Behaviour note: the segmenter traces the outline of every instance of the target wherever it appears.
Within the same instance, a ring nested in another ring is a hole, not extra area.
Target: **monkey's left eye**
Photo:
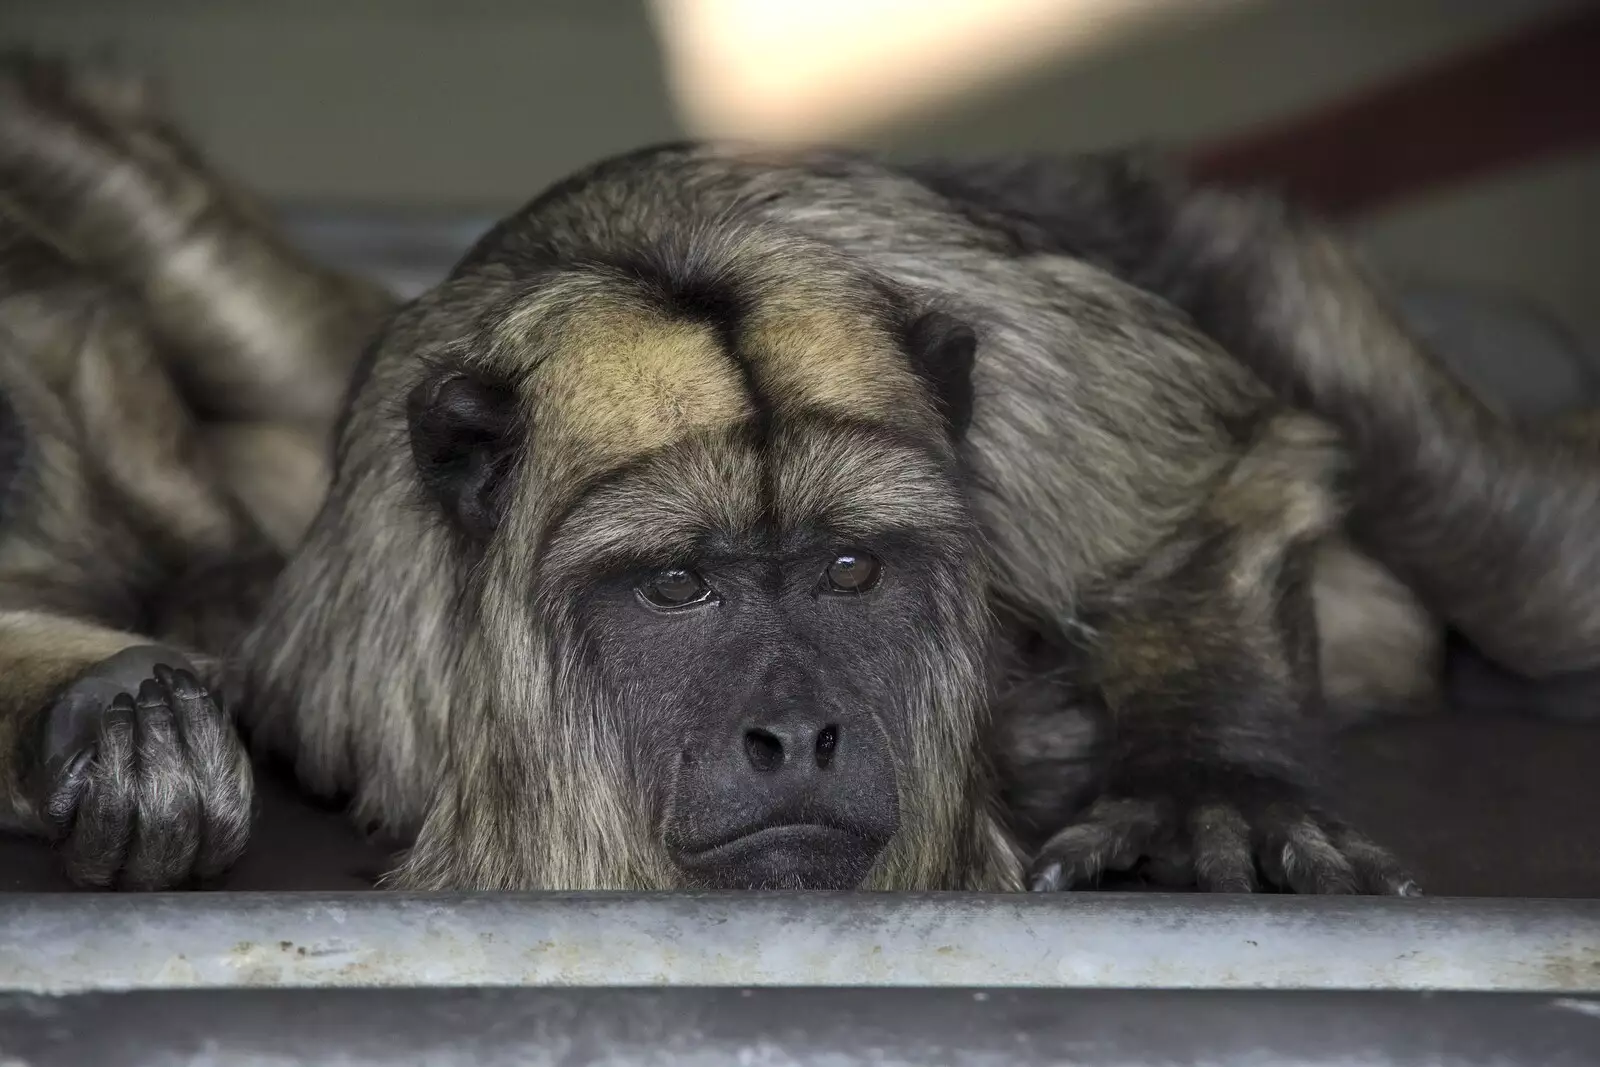
[[[840,555],[826,569],[822,584],[826,591],[839,594],[859,594],[870,590],[877,582],[881,568],[877,559],[867,554]]]
[[[640,595],[654,606],[662,608],[681,608],[709,601],[713,595],[709,585],[693,571],[681,569],[672,569],[660,573],[639,588]]]

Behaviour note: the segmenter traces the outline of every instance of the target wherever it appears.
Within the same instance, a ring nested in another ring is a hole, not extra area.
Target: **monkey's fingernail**
[[[161,683],[154,679],[147,679],[140,684],[137,699],[139,705],[159,705],[165,703],[165,697],[162,691]]]
[[[182,669],[173,671],[172,680],[169,684],[174,692],[183,697],[190,698],[201,695],[204,690],[196,677],[189,671]]]

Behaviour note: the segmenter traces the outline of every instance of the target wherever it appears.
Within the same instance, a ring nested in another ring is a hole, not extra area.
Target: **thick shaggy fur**
[[[893,767],[897,830],[861,884],[880,889],[1051,889],[1084,884],[1141,859],[1210,890],[1251,890],[1262,879],[1297,891],[1409,891],[1403,872],[1326,808],[1314,776],[1325,696],[1380,704],[1425,690],[1412,671],[1436,638],[1402,588],[1341,544],[1343,451],[1323,423],[1295,414],[1228,350],[1260,340],[1185,271],[1228,272],[1235,219],[1196,237],[1173,208],[1189,195],[1124,156],[1022,168],[903,167],[834,152],[773,153],[726,145],[669,145],[604,162],[549,191],[488,233],[440,286],[404,307],[297,257],[134,96],[25,63],[9,69],[0,115],[0,180],[29,239],[118,295],[127,309],[105,336],[154,353],[117,399],[165,389],[166,426],[231,447],[168,446],[149,462],[90,433],[44,433],[26,384],[6,383],[15,470],[58,495],[75,483],[34,458],[55,447],[75,463],[122,473],[131,501],[62,521],[39,565],[60,578],[54,622],[1,641],[9,673],[0,730],[11,817],[41,831],[38,797],[76,796],[71,761],[94,744],[34,741],[66,719],[103,732],[118,671],[76,690],[113,653],[148,644],[224,689],[255,747],[290,757],[308,788],[349,795],[356,818],[417,842],[390,884],[414,888],[663,888],[686,884],[666,849],[675,792],[662,732],[675,707],[630,668],[651,650],[603,607],[610,574],[715,543],[774,552],[819,530],[899,547],[890,594],[825,629],[856,643],[824,681],[871,711]],[[144,580],[156,544],[130,540],[100,580],[53,563],[139,514],[138,493],[161,495],[151,533],[208,545],[199,573]],[[90,881],[172,885],[224,863],[243,839],[149,861],[121,830],[83,843]],[[139,762],[144,781],[237,785],[230,810],[248,809],[248,772],[188,746],[182,759]],[[1335,625],[1369,601],[1388,605],[1394,634],[1417,642],[1372,666],[1370,627]],[[269,446],[299,457],[297,488],[276,494],[237,484],[272,461]],[[1,555],[52,511],[13,491]],[[162,826],[205,843],[210,809],[188,802]],[[340,410],[327,498],[315,446]],[[16,363],[56,373],[55,348],[27,341]],[[5,606],[37,614],[43,596],[20,579]],[[86,620],[120,629],[81,647],[65,639]],[[366,352],[342,410],[337,395],[363,342]],[[720,678],[741,668],[707,661],[692,668]]]
[[[917,180],[861,158],[826,153],[782,157],[717,146],[680,146],[608,162],[550,192],[486,236],[443,285],[399,312],[374,347],[344,428],[332,495],[246,646],[245,705],[318,786],[353,790],[358,815],[421,836],[395,884],[426,887],[660,887],[676,883],[639,801],[652,793],[624,744],[632,699],[587,671],[561,553],[583,561],[614,547],[649,555],[682,510],[692,523],[737,528],[750,520],[740,494],[767,478],[777,483],[776,514],[803,518],[832,511],[874,529],[902,525],[930,536],[944,523],[974,523],[970,570],[933,600],[947,611],[896,680],[913,726],[896,764],[901,798],[916,803],[868,884],[883,888],[992,888],[1020,883],[1018,853],[984,804],[990,781],[979,741],[991,730],[986,601],[1007,605],[1021,629],[1058,638],[1085,664],[1051,714],[1105,702],[1117,718],[1123,752],[1096,773],[1134,795],[1142,816],[1105,832],[1129,838],[1186,817],[1196,799],[1181,782],[1146,780],[1214,764],[1266,779],[1273,803],[1306,812],[1281,844],[1334,871],[1327,884],[1369,885],[1341,858],[1338,826],[1295,806],[1317,697],[1306,553],[1339,519],[1329,484],[1332,442],[1276,422],[1267,390],[1168,306],[1068,255],[1024,253]],[[419,490],[406,402],[438,376],[465,376],[510,401],[492,456],[505,464],[504,500],[481,555]],[[907,364],[902,326],[934,310],[974,329],[980,354],[969,388],[950,391],[971,413],[944,465],[919,482],[916,455],[951,451],[929,394],[941,371]],[[593,487],[639,463],[672,465],[676,476],[592,521]],[[1045,810],[1057,829],[1074,818],[1060,781],[1011,803]],[[749,454],[738,432],[753,417],[771,424],[771,443]],[[1198,787],[1208,803],[1244,824],[1235,796]],[[903,458],[886,451],[878,438],[908,442]],[[709,306],[722,338],[692,313]]]

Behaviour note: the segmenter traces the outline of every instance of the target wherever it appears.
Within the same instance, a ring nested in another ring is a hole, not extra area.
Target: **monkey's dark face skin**
[[[908,540],[887,538],[860,544],[812,528],[783,539],[757,534],[717,538],[694,557],[659,567],[632,568],[596,583],[583,601],[579,616],[608,684],[633,695],[638,746],[655,771],[661,831],[670,856],[691,884],[722,889],[787,888],[846,889],[859,885],[899,827],[895,745],[908,726],[897,713],[896,680],[906,675],[905,651],[915,645],[930,586],[923,573],[933,564]]]

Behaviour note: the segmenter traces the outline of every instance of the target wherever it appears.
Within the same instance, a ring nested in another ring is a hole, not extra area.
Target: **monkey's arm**
[[[245,842],[253,792],[251,772],[231,723],[195,677],[214,685],[214,663],[170,646],[218,638],[223,629],[198,611],[209,607],[233,619],[250,610],[247,603],[216,605],[194,595],[196,571],[227,566],[228,553],[241,547],[225,506],[208,498],[205,480],[184,469],[181,411],[164,406],[163,378],[131,379],[125,396],[105,396],[99,390],[117,378],[108,359],[124,370],[139,370],[114,358],[139,354],[138,334],[103,345],[95,327],[131,327],[112,314],[90,322],[67,365],[54,365],[59,350],[4,344],[16,336],[0,334],[0,434],[7,442],[0,474],[0,825],[57,839],[70,875],[82,884],[166,888],[231,865]],[[0,330],[15,321],[0,301]],[[119,453],[117,464],[103,462],[106,449]]]
[[[189,648],[221,652],[252,612],[255,579],[273,572],[278,554],[230,498],[146,332],[138,308],[0,212],[0,536],[0,824],[58,839],[70,874],[81,883],[166,888],[227,867],[244,846],[252,795],[251,771],[228,719],[202,686],[215,684],[214,665]]]
[[[1533,678],[1600,668],[1600,460],[1582,429],[1517,427],[1490,409],[1406,327],[1346,244],[1314,219],[1261,198],[1208,189],[1187,199],[1175,217],[1172,262],[1190,264],[1185,282],[1170,287],[1197,322],[1270,383],[1284,398],[1337,424],[1353,456],[1351,531],[1359,544],[1414,588],[1428,606],[1501,665]]]
[[[1106,775],[1096,800],[1046,843],[1032,866],[1032,886],[1039,891],[1075,887],[1145,858],[1160,881],[1190,881],[1209,891],[1252,891],[1259,872],[1275,886],[1304,893],[1413,893],[1412,882],[1386,852],[1343,823],[1326,804],[1317,781],[1319,680],[1309,583],[1313,544],[1337,515],[1324,491],[1303,473],[1322,465],[1327,439],[1294,419],[1281,419],[1179,536],[1095,601],[1085,618],[1091,637],[1087,682],[1109,715]]]
[[[221,873],[237,859],[246,844],[252,812],[253,780],[244,748],[185,655],[137,636],[41,612],[0,610],[0,804],[0,826],[56,840],[70,878],[83,885],[159,890]]]

